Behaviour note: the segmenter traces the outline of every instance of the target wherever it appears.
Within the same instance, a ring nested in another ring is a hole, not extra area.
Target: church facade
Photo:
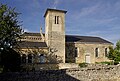
[[[20,51],[22,64],[23,63],[84,63],[82,62],[91,63],[106,61],[110,61],[109,60],[107,57],[109,51],[109,47],[114,45],[112,43],[106,40],[99,37],[85,36],[67,35],[65,35],[65,15],[67,12],[68,11],[53,9],[47,9],[44,16],[45,20],[45,33],[42,33],[42,29],[41,28],[40,33],[31,33],[25,32],[22,36],[21,42],[17,43],[19,44],[18,50],[17,48],[16,50]]]

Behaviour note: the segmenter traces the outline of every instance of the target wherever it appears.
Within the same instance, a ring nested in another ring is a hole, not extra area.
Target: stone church
[[[19,50],[21,55],[21,62],[24,63],[84,63],[82,62],[88,63],[92,63],[105,61],[109,61],[109,59],[107,57],[109,50],[109,46],[113,46],[113,43],[99,37],[85,36],[67,35],[65,35],[65,15],[67,12],[67,11],[55,9],[47,9],[44,15],[45,21],[45,33],[42,33],[42,29],[40,29],[40,33],[25,32],[22,36],[21,42],[18,43],[19,47],[15,50]]]

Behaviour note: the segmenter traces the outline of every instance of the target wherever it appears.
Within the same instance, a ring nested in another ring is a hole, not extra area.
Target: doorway
[[[91,63],[90,60],[90,55],[86,55],[85,58],[85,62],[87,63]]]

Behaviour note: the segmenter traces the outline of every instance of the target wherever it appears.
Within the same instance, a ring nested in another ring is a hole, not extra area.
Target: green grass
[[[103,62],[96,62],[96,64],[105,64],[110,65],[114,65],[114,62],[110,61],[112,62],[108,62],[107,61]]]
[[[79,63],[79,66],[83,68],[88,66],[88,64],[86,63]]]

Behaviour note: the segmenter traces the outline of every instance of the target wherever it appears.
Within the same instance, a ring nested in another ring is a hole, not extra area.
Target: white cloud
[[[24,29],[24,32],[31,32],[27,29]]]
[[[111,31],[116,30],[120,30],[120,26],[115,26],[110,28]]]
[[[59,0],[54,0],[53,4],[53,8],[56,9],[59,3]]]
[[[114,5],[113,7],[115,8],[115,11],[119,11],[120,9],[120,1],[117,1]]]
[[[79,16],[81,17],[86,16],[92,14],[93,14],[99,9],[100,5],[98,4],[95,5],[90,7],[88,7],[82,8],[79,14],[81,14]]]
[[[103,37],[114,43],[115,44],[119,39],[120,41],[120,37],[119,34],[109,34],[111,35],[106,35]]]
[[[94,21],[98,24],[107,24],[114,21],[115,20],[119,18],[116,17],[112,17],[110,18],[98,19],[94,19]]]
[[[116,41],[120,40],[120,36],[119,33],[114,32],[116,31],[109,31],[103,30],[105,31],[100,30],[102,31],[99,30],[97,31],[91,31],[86,33],[85,35],[94,36],[95,36],[107,39],[109,41],[113,42],[115,45]]]
[[[91,31],[86,33],[86,35],[99,35],[101,33],[101,31]],[[103,31],[102,31],[103,32]]]
[[[35,7],[40,8],[39,0],[33,0],[33,2]]]

